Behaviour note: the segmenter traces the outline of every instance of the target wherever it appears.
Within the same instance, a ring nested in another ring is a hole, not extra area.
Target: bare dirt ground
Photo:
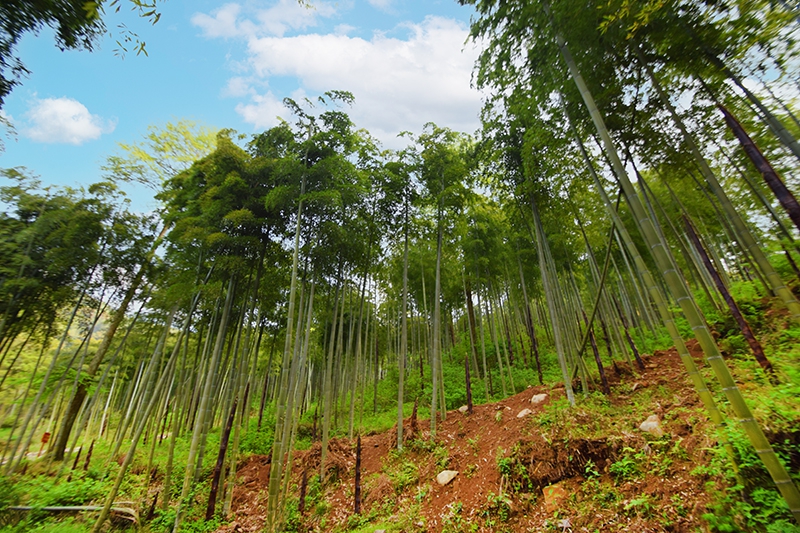
[[[621,367],[621,376],[609,371],[613,395],[602,403],[610,416],[583,408],[580,401],[575,409],[556,409],[552,404],[565,397],[564,387],[535,386],[497,403],[475,406],[472,415],[451,410],[439,425],[435,439],[430,440],[429,422],[420,420],[415,433],[408,418],[405,423],[406,451],[402,454],[390,453],[396,442],[396,429],[362,438],[362,484],[365,490],[362,511],[375,527],[353,520],[355,443],[342,438],[330,441],[326,470],[330,479],[313,504],[308,502],[298,529],[302,531],[394,530],[443,531],[594,531],[683,532],[706,530],[701,517],[709,500],[704,484],[710,480],[694,469],[709,462],[709,451],[715,444],[707,432],[708,424],[675,349],[647,355],[644,373]],[[231,521],[218,532],[260,532],[264,526],[270,459],[253,455],[240,465],[233,501]],[[297,498],[303,468],[311,475],[319,471],[320,446],[317,442],[311,449],[295,453],[291,496]],[[643,433],[637,425],[650,414],[656,414],[666,435],[659,439]],[[398,484],[397,470],[405,462],[417,468],[412,484]],[[444,468],[460,472],[451,483],[441,487],[434,478]],[[646,415],[634,419],[616,419],[612,413],[624,412],[635,406]],[[533,405],[530,398],[539,393],[548,394],[545,401]],[[699,358],[700,347],[691,342],[690,351]],[[517,417],[523,409],[531,409],[531,415]]]

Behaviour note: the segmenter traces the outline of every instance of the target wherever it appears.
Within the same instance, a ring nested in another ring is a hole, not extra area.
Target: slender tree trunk
[[[792,193],[786,186],[784,182],[735,117],[722,105],[718,103],[718,107],[723,114],[726,122],[741,144],[743,149],[758,170],[762,175],[765,182],[772,191],[799,231],[800,229],[800,206]]]
[[[558,46],[571,74],[572,79],[576,83],[603,143],[606,152],[622,185],[627,200],[636,220],[640,221],[642,235],[650,247],[654,258],[676,300],[682,309],[704,352],[707,362],[714,372],[742,427],[787,503],[796,520],[800,523],[800,492],[772,448],[763,431],[753,416],[723,359],[709,330],[693,298],[679,274],[673,269],[669,251],[659,239],[652,224],[641,205],[594,100],[550,14],[549,2],[545,0],[543,6],[550,18]]]
[[[466,393],[468,413],[473,414],[473,404],[471,387],[469,358],[465,355],[464,363],[465,367],[465,377]]]
[[[359,434],[357,437],[356,453],[355,474],[354,499],[354,513],[357,515],[361,513],[361,466],[362,454],[361,437]]]
[[[524,300],[525,298],[525,312],[526,324],[531,346],[531,350],[534,356],[536,364],[539,383],[543,385],[543,375],[539,355],[538,342],[536,337],[529,297],[528,297],[525,279],[523,274],[522,265],[518,255],[517,259]]]
[[[169,229],[170,225],[165,225],[153,245],[144,263],[139,268],[106,330],[102,341],[98,349],[95,353],[79,384],[62,420],[62,424],[51,450],[53,459],[59,461],[63,460],[67,442],[77,415],[86,396],[88,383],[98,371],[113,340],[115,333],[125,316],[128,307],[143,281],[147,265],[150,261],[164,236]]]
[[[767,278],[769,287],[779,296],[789,310],[795,322],[800,322],[800,304],[772,267],[763,252],[757,244],[751,233],[727,196],[722,189],[714,174],[700,152],[699,148],[683,123],[641,51],[637,49],[640,60],[645,69],[653,86],[656,90],[662,103],[666,107],[688,146],[704,177],[722,206],[723,210],[733,227],[737,240],[741,240],[741,245],[752,257]]]
[[[551,280],[548,265],[549,263],[544,232],[542,228],[536,203],[531,196],[531,207],[534,219],[534,226],[537,244],[537,251],[545,297],[550,313],[555,347],[568,401],[574,407],[575,400],[571,376],[565,351],[564,340],[562,336],[560,321],[555,300],[558,290],[551,286],[558,280]]]
[[[402,304],[401,311],[401,328],[400,351],[398,355],[398,380],[397,449],[402,451],[403,445],[403,422],[404,390],[404,386],[408,348],[408,255],[409,248],[408,235],[408,208],[407,203],[404,212],[405,221],[404,226],[404,242]]]
[[[748,324],[735,301],[712,264],[689,218],[683,214],[683,219],[688,234],[694,246],[702,259],[705,266],[712,278],[718,290],[723,297],[731,313],[739,326],[740,330],[750,346],[757,361],[762,368],[770,377],[774,382],[775,378],[774,370],[770,362],[765,355],[763,349]]]
[[[581,311],[587,328],[587,331],[592,348],[594,357],[600,378],[603,391],[606,395],[610,396],[611,393],[608,381],[606,377],[605,372],[600,356],[592,326],[586,316],[585,312]]]
[[[225,426],[221,435],[218,457],[213,472],[210,491],[206,509],[205,520],[208,521],[213,518],[215,511],[218,490],[220,482],[220,478],[225,460],[229,440],[236,412],[238,401],[238,396],[233,401],[231,409]]]
[[[432,321],[433,325],[432,338],[432,355],[431,359],[432,389],[432,397],[430,421],[430,429],[432,437],[436,435],[440,383],[439,378],[440,374],[439,370],[441,354],[441,266],[443,233],[442,220],[442,208],[440,199],[437,218],[438,219],[437,240],[437,254],[435,272],[435,279],[434,302]],[[442,405],[442,410],[446,407]]]
[[[201,439],[205,436],[208,406],[211,400],[212,388],[221,355],[229,320],[235,289],[235,281],[232,275],[228,284],[226,297],[212,355],[209,363],[206,377],[199,403],[197,407],[197,414],[195,418],[193,432],[186,467],[183,486],[176,510],[176,514],[173,528],[173,532],[178,530],[182,517],[182,508],[188,497],[194,477]]]

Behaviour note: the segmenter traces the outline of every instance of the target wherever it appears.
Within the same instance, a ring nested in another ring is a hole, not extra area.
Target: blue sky
[[[248,134],[264,130],[277,122],[276,116],[292,118],[281,105],[283,97],[313,97],[331,88],[352,91],[357,103],[349,112],[357,126],[366,128],[389,148],[404,146],[395,134],[406,129],[417,133],[427,121],[471,133],[479,126],[480,95],[469,84],[476,53],[473,44],[465,44],[472,7],[459,6],[455,0],[377,0],[311,1],[312,9],[300,7],[295,0],[246,0],[235,2],[170,0],[160,4],[161,20],[153,27],[129,12],[106,17],[112,36],[105,38],[94,52],[58,51],[49,30],[23,38],[17,51],[31,73],[7,98],[3,111],[17,129],[16,139],[7,139],[0,160],[0,168],[25,167],[47,184],[85,185],[102,179],[101,166],[119,142],[131,143],[140,140],[150,125],[162,125],[167,121],[188,118],[214,127],[229,128]],[[128,25],[147,43],[148,57],[128,54],[123,59],[114,54],[118,22]],[[156,207],[147,190],[133,189],[130,194],[137,209],[148,210]]]

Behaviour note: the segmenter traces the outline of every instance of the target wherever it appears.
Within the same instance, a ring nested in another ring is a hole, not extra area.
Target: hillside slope
[[[716,460],[715,441],[675,350],[657,352],[646,358],[646,370],[640,374],[622,366],[618,375],[611,371],[613,391],[609,399],[596,392],[569,410],[563,387],[536,386],[498,403],[476,406],[472,414],[450,411],[432,439],[426,421],[419,421],[415,432],[410,419],[406,419],[406,450],[395,452],[396,430],[362,437],[362,514],[354,515],[355,442],[339,439],[331,441],[326,483],[322,487],[318,480],[320,444],[295,455],[288,528],[299,531],[597,531],[677,532],[705,530],[710,493],[721,487],[724,461]],[[220,532],[262,531],[270,460],[263,456],[252,456],[238,469],[239,483],[234,493],[233,518]],[[665,435],[657,437],[638,429],[651,414],[657,416]],[[310,479],[303,514],[297,512],[303,468]],[[444,469],[459,471],[453,481],[442,487],[435,476]],[[546,393],[543,403],[531,403],[532,396]],[[699,357],[699,347],[691,345],[694,354]],[[532,413],[518,416],[526,408]]]

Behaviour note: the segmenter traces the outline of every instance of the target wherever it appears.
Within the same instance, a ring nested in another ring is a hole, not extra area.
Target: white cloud
[[[388,11],[392,4],[394,0],[368,0],[369,4],[376,8],[384,11]]]
[[[212,12],[213,16],[202,13],[196,13],[191,19],[192,23],[202,29],[205,36],[211,38],[253,37],[262,35],[283,36],[288,30],[302,30],[316,25],[319,17],[331,17],[337,13],[333,4],[322,2],[315,2],[308,7],[302,5],[296,0],[279,0],[276,4],[266,9],[255,10],[252,14],[256,20],[240,19],[242,12],[242,6],[234,3],[225,4],[220,8]]]
[[[34,99],[26,115],[29,126],[22,131],[25,136],[37,142],[50,143],[62,143],[79,145],[85,142],[99,138],[102,134],[112,132],[116,126],[116,122],[104,119],[96,115],[92,115],[85,106],[76,100],[66,97],[56,98]]]
[[[248,61],[257,79],[267,80],[272,76],[295,77],[306,92],[317,94],[330,89],[348,90],[356,96],[356,104],[349,114],[358,127],[364,127],[390,147],[404,146],[405,141],[395,139],[398,132],[406,130],[417,132],[429,121],[461,131],[473,132],[479,125],[478,115],[481,105],[480,93],[470,87],[471,73],[478,53],[470,44],[465,46],[468,30],[454,20],[430,16],[419,24],[406,24],[407,37],[403,39],[377,34],[368,40],[341,34],[309,34],[290,37],[253,37],[248,40]],[[237,110],[246,121],[258,128],[274,123],[278,100],[271,94],[253,97],[251,103],[237,105]]]
[[[248,79],[241,77],[233,77],[228,82],[222,92],[224,96],[233,97],[244,97],[255,93],[251,87]]]
[[[356,30],[357,28],[351,25],[345,24],[339,24],[334,28],[334,32],[339,35],[342,35],[350,33]]]
[[[242,7],[237,4],[226,4],[214,11],[214,17],[201,13],[196,13],[191,19],[192,23],[202,29],[206,37],[215,38],[221,37],[226,38],[234,37],[246,34],[246,30],[251,28],[244,28],[237,24],[236,20]]]
[[[287,108],[283,105],[282,100],[277,98],[270,91],[265,95],[254,95],[249,104],[238,104],[235,109],[243,118],[246,122],[252,124],[257,129],[267,129],[280,123],[278,117],[288,120],[292,117]]]

